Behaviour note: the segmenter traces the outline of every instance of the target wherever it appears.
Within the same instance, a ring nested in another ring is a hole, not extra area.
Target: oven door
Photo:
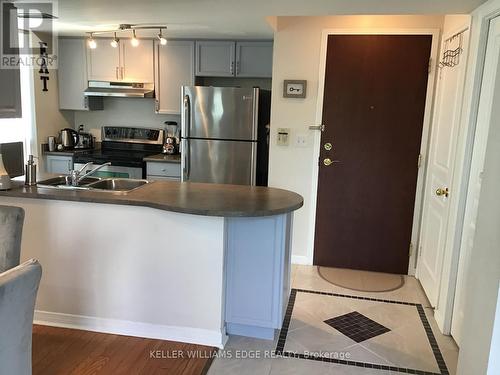
[[[131,167],[117,166],[110,165],[102,168],[96,172],[92,174],[93,177],[106,178],[122,178],[143,179],[143,172],[142,168],[135,167]],[[85,164],[81,163],[74,163],[74,170],[80,170]],[[81,173],[86,173],[96,166],[91,165],[84,171]]]

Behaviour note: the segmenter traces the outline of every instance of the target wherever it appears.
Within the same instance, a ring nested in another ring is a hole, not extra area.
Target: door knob
[[[443,196],[448,197],[449,195],[449,190],[446,186],[446,188],[438,188],[436,191],[436,195],[439,196]]]
[[[323,164],[326,166],[328,166],[334,163],[338,163],[341,161],[337,160],[331,160],[330,158],[326,158],[323,160]]]
[[[324,149],[328,151],[330,151],[332,148],[332,144],[328,142],[324,144]]]

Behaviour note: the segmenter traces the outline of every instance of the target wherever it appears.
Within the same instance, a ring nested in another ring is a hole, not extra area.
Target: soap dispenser
[[[25,166],[25,185],[30,186],[36,185],[36,178],[37,180],[36,173],[36,165],[34,162],[34,157],[33,155],[29,155],[28,161],[26,165]]]

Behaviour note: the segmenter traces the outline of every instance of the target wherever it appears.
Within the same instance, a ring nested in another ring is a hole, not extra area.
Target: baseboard
[[[227,336],[221,332],[189,327],[169,326],[130,321],[101,318],[68,314],[50,312],[35,310],[34,319],[34,324],[76,329],[105,333],[155,339],[158,339],[189,343],[223,348],[227,340]]]
[[[312,260],[305,256],[292,255],[292,264],[308,265],[312,265]]]

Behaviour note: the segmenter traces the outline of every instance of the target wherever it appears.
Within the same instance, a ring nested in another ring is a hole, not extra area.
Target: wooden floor
[[[33,375],[45,374],[50,375],[91,374],[125,374],[129,375],[142,374],[153,374],[192,375],[206,374],[211,363],[215,349],[211,347],[168,341],[98,333],[86,331],[35,325],[33,329]]]

